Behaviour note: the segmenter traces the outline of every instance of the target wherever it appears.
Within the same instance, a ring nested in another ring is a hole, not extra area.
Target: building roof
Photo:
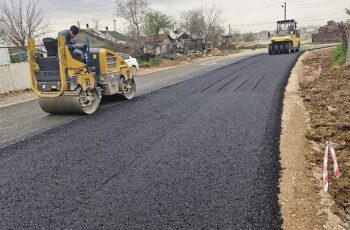
[[[188,34],[185,30],[181,30],[179,29],[175,31],[168,31],[169,36],[174,40],[189,39],[191,39],[191,37],[189,33]]]
[[[159,35],[150,35],[146,37],[145,37],[144,41],[147,43],[160,42],[164,42],[167,38],[170,39],[172,38],[167,34],[157,34]],[[156,40],[155,41],[155,36],[156,36]]]
[[[127,36],[124,35],[116,31],[99,31],[103,34],[107,34],[107,33],[111,36],[117,40],[121,41],[125,41],[127,40]]]
[[[116,39],[109,34],[104,34],[98,30],[92,29],[81,29],[81,32],[77,37],[78,42],[86,42],[86,37],[92,37],[96,38],[104,44],[103,47],[114,51],[123,52],[123,50],[127,49],[128,48],[125,41],[121,41]]]
[[[98,30],[94,29],[81,29],[81,32],[85,32],[85,33],[90,35],[93,36],[97,37],[101,39],[112,40],[110,41],[115,41],[115,40],[112,36],[108,34],[104,34]]]

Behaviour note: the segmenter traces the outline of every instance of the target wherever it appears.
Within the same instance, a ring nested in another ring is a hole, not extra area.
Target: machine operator
[[[82,51],[78,49],[79,47],[75,46],[75,41],[73,41],[73,37],[74,38],[78,35],[80,31],[78,27],[74,25],[72,25],[69,30],[64,30],[58,33],[58,35],[65,37],[66,44],[70,46],[73,50],[72,49],[73,54],[77,56],[80,60],[82,60],[84,59],[84,55]]]

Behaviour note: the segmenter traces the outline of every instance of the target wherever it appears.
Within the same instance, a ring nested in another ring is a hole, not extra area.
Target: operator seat
[[[57,55],[58,57],[58,44],[56,39],[52,38],[44,38],[43,41],[44,46],[47,52],[47,57],[43,57],[42,55],[38,55],[35,57],[36,61],[37,65],[38,64],[41,71],[50,71],[59,70],[59,61]],[[39,78],[44,76],[38,76],[37,75],[37,80],[41,80]]]
[[[44,38],[43,41],[44,46],[47,52],[47,56],[48,58],[52,57],[56,57],[57,59],[58,53],[58,44],[57,39],[52,38],[48,37],[49,38]],[[79,56],[78,54],[74,53],[74,49],[73,47],[69,47],[69,50],[73,58],[81,62],[84,62],[83,57]],[[85,52],[87,48],[87,46],[85,47],[84,45],[83,50]]]
[[[47,52],[47,56],[50,57],[54,57],[58,55],[58,46],[57,39],[51,38],[44,38],[43,41],[44,46]]]

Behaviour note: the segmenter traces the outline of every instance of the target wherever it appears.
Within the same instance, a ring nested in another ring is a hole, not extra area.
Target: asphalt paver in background
[[[278,201],[279,157],[279,140],[283,93],[291,69],[299,54],[273,56],[261,55],[235,63],[190,79],[106,108],[91,116],[86,116],[4,148],[0,149],[0,229],[280,229],[282,223]]]

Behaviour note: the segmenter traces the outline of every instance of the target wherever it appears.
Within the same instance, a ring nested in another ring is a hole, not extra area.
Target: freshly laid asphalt
[[[35,100],[10,106],[0,108],[0,148],[17,142],[44,131],[72,121],[80,117],[77,116],[61,115],[49,115],[41,110],[36,99]],[[217,57],[211,60],[206,60],[166,70],[149,74],[136,78],[137,88],[137,95],[142,95],[166,86],[172,85],[178,82],[192,78],[199,75],[255,55],[267,51],[264,49],[254,50],[256,51],[245,50],[240,53],[233,55],[221,57]],[[114,98],[111,98],[107,100],[104,99],[102,104],[99,109],[115,105],[115,104],[120,102]]]
[[[0,149],[0,229],[280,229],[282,224],[278,199],[278,181],[280,172],[279,155],[279,142],[283,92],[292,68],[299,54],[269,56],[262,54],[230,64],[176,84],[139,96],[131,101],[124,101],[99,111],[91,116],[86,116]]]

